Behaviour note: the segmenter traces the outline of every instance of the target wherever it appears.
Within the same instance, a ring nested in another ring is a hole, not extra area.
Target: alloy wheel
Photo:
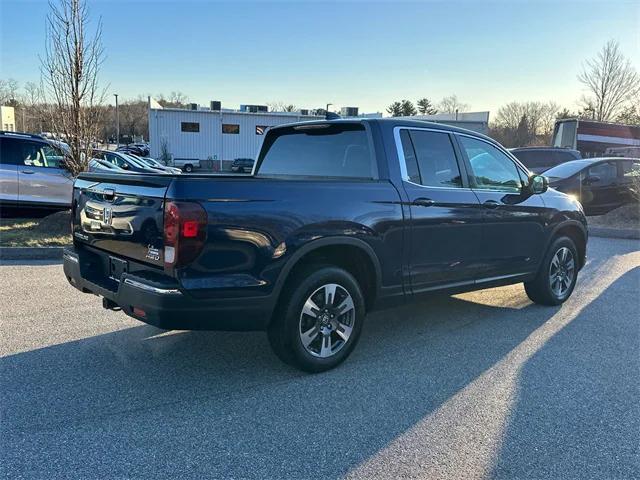
[[[335,283],[331,283],[322,286],[314,291],[307,299],[302,309],[299,320],[299,334],[301,342],[306,351],[315,357],[326,358],[334,355],[346,345],[352,333],[356,316],[355,306],[352,297],[345,288]]]
[[[573,281],[575,273],[575,262],[573,254],[570,249],[566,247],[561,247],[555,254],[552,259],[549,270],[549,279],[551,291],[558,298],[563,298],[567,293]]]

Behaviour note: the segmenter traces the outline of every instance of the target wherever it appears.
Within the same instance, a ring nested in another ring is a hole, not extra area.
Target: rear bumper
[[[63,267],[65,275],[72,286],[85,293],[90,293],[101,296],[120,307],[127,315],[154,326],[169,330],[216,330],[239,331],[264,330],[268,326],[274,305],[271,297],[201,299],[192,297],[177,284],[170,281],[151,280],[131,273],[124,273],[119,282],[97,274],[95,263],[91,258],[91,254],[71,248],[66,248],[63,255]]]

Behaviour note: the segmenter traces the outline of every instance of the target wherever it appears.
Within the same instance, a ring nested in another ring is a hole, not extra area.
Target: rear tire
[[[321,372],[334,368],[347,358],[357,343],[362,329],[365,316],[365,301],[359,285],[351,274],[338,267],[322,265],[310,265],[294,275],[287,283],[282,293],[280,302],[268,330],[268,337],[275,354],[284,362],[306,372]]]
[[[191,173],[193,170],[193,166],[190,164],[188,164],[184,166],[184,171],[187,173]]]
[[[562,236],[554,240],[546,253],[535,280],[524,283],[525,290],[529,298],[535,303],[543,305],[554,306],[564,303],[571,295],[575,287],[578,271],[578,254],[574,242],[568,237]]]

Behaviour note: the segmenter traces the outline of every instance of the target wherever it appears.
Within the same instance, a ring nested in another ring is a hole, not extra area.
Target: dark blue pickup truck
[[[74,246],[64,252],[64,272],[71,284],[82,291],[103,296],[103,305],[164,329],[265,330],[279,358],[306,371],[321,371],[336,366],[352,352],[363,327],[366,311],[412,301],[435,292],[454,293],[522,282],[531,301],[555,306],[569,298],[586,255],[587,227],[581,205],[572,198],[548,188],[545,177],[532,174],[501,146],[486,136],[443,125],[395,119],[346,119],[299,123],[274,127],[267,133],[252,176],[224,175],[82,174],[75,182],[72,205]]]

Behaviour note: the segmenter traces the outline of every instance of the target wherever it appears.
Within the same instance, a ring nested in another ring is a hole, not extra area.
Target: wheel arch
[[[297,249],[286,264],[278,277],[275,288],[276,294],[276,306],[280,301],[280,297],[288,280],[301,268],[312,263],[324,263],[343,268],[355,277],[363,291],[365,299],[367,310],[371,308],[379,294],[381,283],[381,266],[373,248],[361,239],[346,237],[326,237],[308,243]]]
[[[586,250],[588,238],[588,234],[586,229],[582,223],[574,220],[568,220],[556,225],[549,236],[545,250],[549,248],[549,246],[554,239],[560,236],[568,236],[574,243],[578,251],[579,261],[579,268],[582,268],[586,262]]]

